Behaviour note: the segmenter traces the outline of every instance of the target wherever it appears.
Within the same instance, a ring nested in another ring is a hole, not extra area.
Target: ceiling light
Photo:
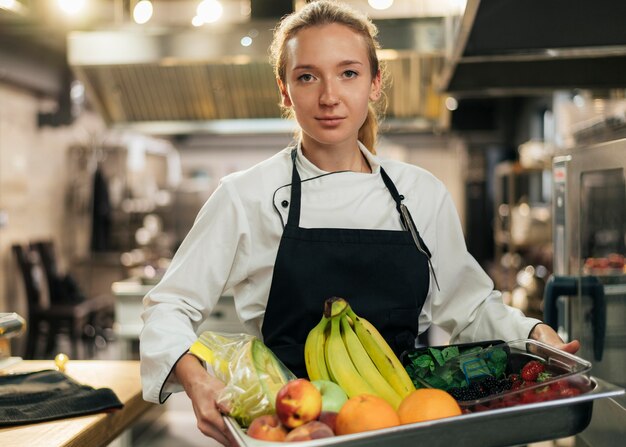
[[[467,0],[453,0],[451,5],[454,10],[453,12],[460,14],[464,14],[463,13],[466,7]]]
[[[379,10],[383,10],[387,9],[393,5],[394,0],[368,0],[369,5],[373,8]]]
[[[203,25],[204,23],[203,19],[197,15],[195,16],[194,16],[191,22],[194,27],[199,27]]]
[[[247,47],[251,45],[253,40],[252,39],[250,36],[245,36],[240,40],[240,44],[245,47]]]
[[[152,16],[153,12],[153,6],[150,0],[140,0],[135,6],[133,12],[133,17],[134,21],[138,24],[144,24],[149,21]]]
[[[222,4],[217,0],[204,0],[197,6],[197,16],[201,18],[204,23],[212,23],[218,21],[222,15],[223,11]]]
[[[81,11],[85,7],[86,0],[57,0],[58,5],[63,12],[69,15],[74,15]]]
[[[0,8],[8,10],[13,10],[16,8],[17,2],[16,0],[0,0]]]
[[[445,100],[445,104],[446,108],[450,111],[456,111],[458,107],[458,103],[457,99],[451,96],[448,96]]]

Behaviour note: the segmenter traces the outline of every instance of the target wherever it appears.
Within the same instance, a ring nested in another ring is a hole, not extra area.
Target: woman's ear
[[[284,107],[291,107],[292,103],[288,92],[287,91],[286,86],[279,77],[276,79],[281,95],[282,99],[282,103]]]
[[[382,77],[380,70],[378,70],[372,81],[369,98],[371,101],[375,101],[379,99],[381,95],[382,85],[382,80],[381,75]]]

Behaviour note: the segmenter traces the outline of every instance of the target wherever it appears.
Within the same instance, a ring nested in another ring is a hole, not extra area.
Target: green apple
[[[344,403],[348,400],[348,397],[344,390],[337,384],[328,380],[319,379],[311,382],[320,391],[322,398],[322,411],[331,412],[339,412]]]

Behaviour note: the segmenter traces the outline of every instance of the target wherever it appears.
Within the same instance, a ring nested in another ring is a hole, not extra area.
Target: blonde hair
[[[274,35],[270,50],[270,58],[276,77],[286,84],[286,43],[301,30],[307,28],[338,23],[348,27],[363,37],[366,43],[371,70],[372,80],[379,72],[383,80],[383,69],[375,51],[381,47],[376,39],[378,29],[367,16],[355,10],[344,4],[327,0],[320,0],[309,3],[300,10],[284,17],[274,31]],[[358,138],[367,148],[371,153],[376,154],[375,147],[379,124],[379,112],[381,115],[384,108],[383,101],[378,101],[375,106],[371,102],[368,106],[368,114],[358,133]],[[289,110],[287,114],[291,117],[292,111]]]

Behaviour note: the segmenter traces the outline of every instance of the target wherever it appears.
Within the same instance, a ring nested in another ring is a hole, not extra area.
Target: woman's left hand
[[[568,343],[565,343],[552,327],[544,323],[540,323],[534,327],[529,336],[529,338],[539,341],[574,355],[580,348],[580,342],[577,340],[573,340]]]

